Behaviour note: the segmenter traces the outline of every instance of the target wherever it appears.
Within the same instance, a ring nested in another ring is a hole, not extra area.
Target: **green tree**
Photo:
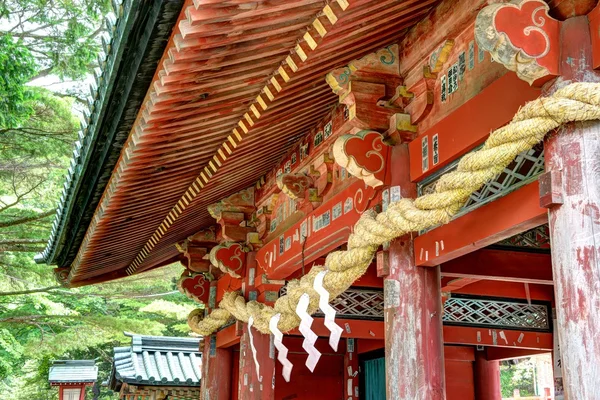
[[[0,33],[8,36],[26,47],[33,56],[37,65],[37,72],[29,78],[35,79],[53,74],[63,78],[81,79],[94,68],[100,44],[100,36],[104,29],[102,18],[110,11],[110,0],[0,0],[0,19],[5,27]]]

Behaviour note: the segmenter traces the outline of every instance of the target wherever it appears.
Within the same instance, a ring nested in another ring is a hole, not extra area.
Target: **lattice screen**
[[[443,319],[444,323],[450,323],[460,325],[466,325],[487,326],[501,328],[548,330],[550,329],[548,307],[545,305],[493,300],[480,298],[475,299],[471,298],[451,298],[445,301]]]

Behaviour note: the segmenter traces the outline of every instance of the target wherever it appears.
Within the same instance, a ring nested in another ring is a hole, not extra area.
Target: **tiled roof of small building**
[[[49,383],[70,383],[93,382],[97,381],[98,368],[95,364],[95,360],[56,360],[50,368],[49,373]]]
[[[132,337],[132,347],[114,347],[114,356],[113,375],[116,380],[127,383],[141,385],[180,386],[200,386],[201,356],[199,349],[200,338],[161,337],[125,334]],[[111,382],[111,386],[115,386],[116,382]]]

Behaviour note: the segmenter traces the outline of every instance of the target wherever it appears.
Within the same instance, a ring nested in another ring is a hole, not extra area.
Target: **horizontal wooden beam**
[[[435,266],[492,244],[547,222],[547,209],[540,207],[539,202],[539,182],[535,181],[507,195],[480,207],[454,220],[447,224],[434,229],[415,239],[415,254],[416,264],[422,266]]]
[[[384,339],[385,330],[383,321],[362,320],[342,319],[336,319],[336,323],[343,328],[342,338],[369,339]],[[324,325],[324,318],[319,317],[314,319],[311,329],[320,337],[329,337],[331,333]],[[291,335],[297,336],[301,335],[297,328],[287,333]]]
[[[443,277],[491,280],[552,285],[552,267],[550,254],[488,249],[482,249],[441,264],[441,273]]]
[[[217,338],[217,342],[216,344],[218,348],[225,348],[233,346],[239,343],[241,336],[238,328],[238,324],[236,323],[229,326],[217,332],[216,336]]]
[[[456,110],[419,136],[409,144],[410,158],[410,172],[411,180],[415,182],[421,180],[447,165],[485,141],[490,132],[508,123],[523,104],[538,97],[540,93],[539,89],[535,89],[512,73],[508,72],[502,76]],[[424,172],[422,151],[423,141],[428,141],[428,149],[433,149],[432,137],[437,135],[438,161],[434,166],[431,156],[429,159],[427,168]]]
[[[514,348],[544,350],[549,351],[553,350],[553,340],[552,333],[510,330],[495,329],[444,325],[443,329],[444,341],[445,344],[452,344],[509,347]]]
[[[517,348],[495,347],[488,347],[486,350],[486,359],[489,361],[497,361],[508,360],[518,358],[526,357],[539,354],[543,354],[548,353],[548,350],[543,350],[523,349]]]
[[[548,301],[552,302],[554,298],[554,288],[550,285],[528,284],[516,282],[509,282],[505,281],[501,282],[489,280],[479,280],[479,281],[463,287],[459,289],[455,289],[450,293],[495,297],[512,298],[516,299]],[[453,280],[457,278],[442,278],[442,286],[448,280]]]

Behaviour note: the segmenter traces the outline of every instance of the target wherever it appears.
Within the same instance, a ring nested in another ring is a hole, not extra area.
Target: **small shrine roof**
[[[121,383],[140,385],[171,386],[199,386],[201,371],[201,354],[199,350],[200,338],[163,337],[138,335],[127,333],[132,339],[132,345],[128,347],[115,347],[113,370],[109,385],[113,390]]]
[[[98,370],[95,360],[56,360],[50,368],[49,373],[49,382],[54,384],[65,383],[85,383],[94,382],[97,380]]]

